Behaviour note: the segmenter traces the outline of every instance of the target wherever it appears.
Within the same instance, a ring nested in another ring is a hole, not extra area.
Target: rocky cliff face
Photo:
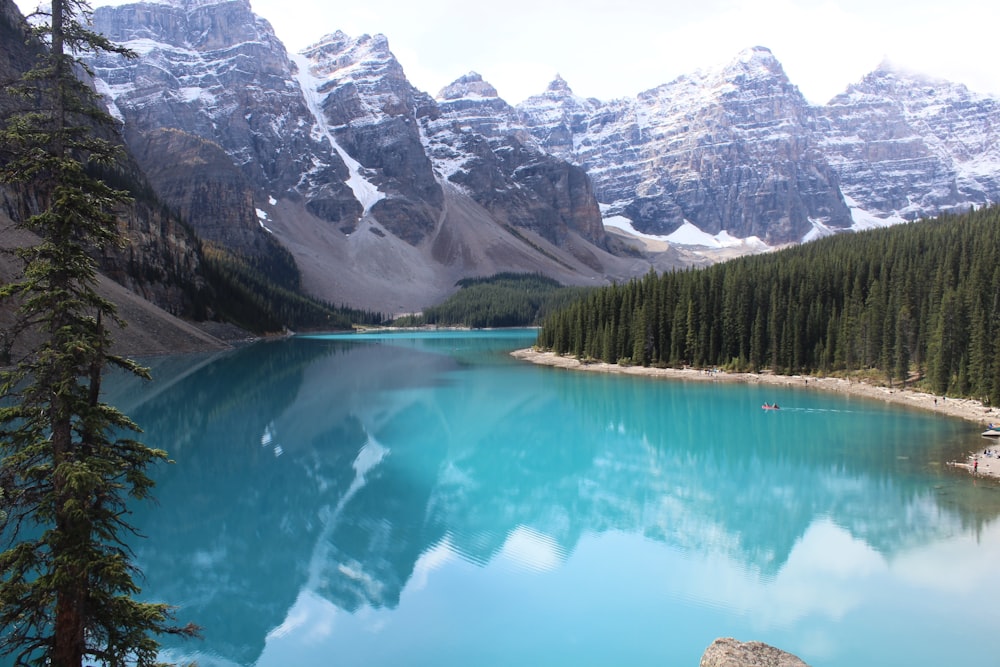
[[[148,183],[140,167],[131,155],[127,155],[118,169],[106,176],[112,186],[133,191],[135,198],[132,204],[121,209],[119,216],[120,225],[129,242],[127,248],[105,254],[101,259],[102,272],[171,314],[190,317],[205,316],[204,308],[207,297],[200,267],[199,241],[179,219],[165,211],[150,195]],[[0,0],[0,80],[13,81],[35,65],[42,50],[29,37],[29,32],[21,14],[10,0]],[[13,186],[0,186],[0,205],[9,220],[20,223],[46,206],[40,194],[32,190],[29,183]],[[0,118],[15,110],[23,110],[23,100],[0,93]],[[24,241],[13,228],[4,228],[5,248]],[[115,132],[94,128],[110,141],[121,141]]]
[[[1000,200],[1000,150],[995,129],[1000,123],[1000,100],[972,93],[961,85],[931,80],[884,65],[823,106],[808,106],[770,51],[759,47],[745,51],[724,68],[682,77],[632,98],[604,102],[576,97],[564,80],[557,78],[546,92],[517,106],[518,119],[543,149],[586,168],[607,215],[624,215],[638,231],[668,235],[687,220],[711,235],[723,230],[737,237],[758,236],[772,244],[808,240],[827,233],[920,218]]]
[[[556,245],[565,245],[574,231],[601,249],[607,244],[600,211],[591,182],[583,169],[543,151],[518,122],[516,111],[497,96],[496,90],[478,74],[470,73],[444,88],[438,96],[439,115],[424,122],[426,144],[438,171],[450,181],[463,187],[469,195],[506,224],[531,230]]]
[[[997,201],[1000,196],[1000,147],[995,129],[1000,125],[1000,100],[975,94],[963,86],[904,72],[885,63],[817,111],[817,132],[822,138],[819,146],[839,175],[843,193],[869,213],[880,218],[911,220]]]
[[[145,166],[145,173],[156,186],[159,196],[173,204],[177,213],[196,228],[201,238],[246,254],[256,254],[256,246],[261,240],[259,225],[254,223],[255,215],[253,191],[245,176],[231,161],[218,145],[176,129],[156,129],[135,137],[130,143],[135,158]]]
[[[344,183],[348,170],[338,155],[313,132],[314,121],[293,76],[293,65],[267,22],[254,16],[246,0],[205,3],[193,2],[147,3],[98,8],[94,14],[95,29],[140,54],[134,61],[106,55],[92,63],[100,88],[112,102],[112,111],[122,119],[130,143],[161,196],[176,209],[185,211],[200,234],[219,241],[223,236],[237,250],[248,251],[261,243],[251,193],[261,200],[268,193],[291,193],[306,197],[327,221],[356,220],[361,211]],[[175,161],[163,150],[173,146],[182,150]],[[206,210],[199,205],[207,195],[213,205]],[[217,166],[220,182],[210,184]],[[222,152],[229,165],[219,163]],[[237,168],[241,176],[233,175],[231,165]],[[208,144],[195,148],[198,139]],[[179,132],[189,136],[182,143]],[[223,235],[219,226],[229,227]]]
[[[352,38],[338,31],[305,50],[297,59],[299,82],[316,118],[316,126],[351,166],[351,182],[356,198],[394,235],[416,245],[432,232],[441,213],[443,193],[422,146],[419,125],[420,119],[436,113],[432,99],[411,86],[383,36]],[[342,229],[349,233],[354,228],[344,225]]]
[[[711,235],[724,230],[737,237],[757,236],[773,244],[801,240],[818,224],[839,230],[851,227],[851,215],[839,192],[839,178],[819,149],[816,136],[810,126],[810,108],[769,51],[760,47],[745,51],[728,66],[712,72],[686,76],[635,97],[608,103],[577,98],[560,78],[553,82],[545,94],[528,100],[517,107],[521,118],[543,148],[583,166],[594,180],[597,194],[610,215],[624,215],[642,232],[667,236],[687,220]]]

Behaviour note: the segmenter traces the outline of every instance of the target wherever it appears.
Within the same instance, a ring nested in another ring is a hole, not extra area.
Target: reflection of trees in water
[[[936,420],[892,412],[871,419],[827,419],[808,412],[764,413],[758,409],[765,396],[746,386],[643,381],[509,365],[454,375],[485,350],[468,351],[456,341],[390,345],[294,340],[252,347],[224,356],[178,379],[131,413],[146,430],[148,443],[166,448],[179,463],[163,470],[156,493],[161,502],[138,521],[153,538],[137,546],[150,597],[184,604],[183,616],[204,625],[210,650],[247,665],[259,656],[267,633],[281,622],[305,586],[346,610],[396,605],[420,555],[444,540],[470,562],[488,563],[522,526],[555,539],[559,554],[571,553],[583,534],[614,530],[636,533],[694,553],[723,554],[766,577],[777,573],[809,526],[823,516],[887,554],[937,537],[969,515],[964,502],[934,492],[921,458],[913,456],[913,427],[952,437]],[[364,446],[384,446],[388,453],[359,480],[356,462]],[[804,391],[793,403],[807,407],[817,396]],[[874,439],[871,447],[857,448],[856,442]]]
[[[785,410],[775,413],[758,409],[763,400],[775,400],[776,388],[721,383],[637,381],[619,377],[596,377],[589,386],[572,378],[560,378],[557,391],[594,430],[615,426],[622,435],[612,449],[620,459],[623,450],[633,449],[637,474],[644,468],[657,471],[655,475],[634,475],[633,481],[652,485],[637,496],[648,498],[643,512],[650,524],[630,527],[700,551],[711,544],[710,532],[726,536],[737,558],[764,573],[775,574],[809,525],[824,516],[887,555],[947,535],[975,515],[985,522],[1000,515],[1000,498],[969,496],[966,502],[954,502],[968,486],[930,463],[944,461],[963,438],[962,424],[923,413],[909,413],[877,403],[813,392],[789,390],[780,391]],[[648,517],[657,504],[682,511],[666,523]],[[686,524],[690,534],[677,530],[677,521]],[[601,488],[614,488],[610,479]]]

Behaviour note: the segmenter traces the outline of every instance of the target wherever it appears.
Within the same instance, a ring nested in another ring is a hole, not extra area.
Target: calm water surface
[[[177,464],[157,469],[157,503],[138,507],[135,519],[148,537],[136,544],[137,562],[145,572],[144,596],[179,605],[178,619],[202,625],[205,639],[170,646],[167,658],[214,666],[691,666],[717,636],[762,640],[796,653],[814,667],[1000,665],[1000,486],[949,470],[943,462],[984,444],[973,425],[867,401],[812,391],[576,373],[516,362],[506,352],[533,343],[533,331],[372,336],[321,336],[260,344],[216,357],[173,357],[153,360],[154,383],[117,382],[108,396],[144,427],[146,443],[167,449]],[[764,400],[782,404],[781,412],[761,411]]]

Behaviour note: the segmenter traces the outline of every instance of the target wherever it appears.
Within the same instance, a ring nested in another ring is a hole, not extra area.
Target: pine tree
[[[100,401],[102,373],[112,365],[143,376],[146,372],[131,361],[111,354],[109,323],[119,323],[114,306],[97,292],[97,257],[124,242],[113,213],[128,197],[94,176],[99,170],[113,168],[119,155],[116,146],[98,134],[110,119],[96,107],[93,93],[76,75],[82,70],[77,54],[100,51],[127,53],[84,27],[90,8],[78,0],[53,0],[48,22],[34,31],[50,48],[11,91],[21,95],[30,110],[10,116],[0,131],[0,179],[32,191],[44,209],[21,224],[41,240],[17,253],[24,263],[23,277],[0,288],[0,297],[16,302],[20,332],[31,329],[39,342],[2,376],[0,419],[1,478],[8,517],[2,526],[6,549],[0,556],[0,651],[18,664],[44,664],[57,666],[155,664],[159,647],[154,636],[164,633],[194,634],[195,628],[172,626],[167,605],[137,602],[136,570],[124,540],[134,530],[127,520],[129,498],[147,498],[152,485],[146,469],[167,455],[122,434],[139,430],[126,416]]]

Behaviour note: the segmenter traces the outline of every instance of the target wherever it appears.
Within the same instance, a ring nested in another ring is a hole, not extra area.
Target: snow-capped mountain
[[[965,86],[902,71],[886,62],[817,111],[821,149],[840,176],[842,192],[870,214],[883,219],[910,220],[996,201],[1000,198],[1000,100],[970,92]]]
[[[743,239],[758,237],[772,244],[805,241],[839,231],[884,225],[992,203],[1000,199],[1000,100],[972,93],[964,86],[904,72],[885,64],[824,106],[809,106],[769,50],[759,47],[744,51],[726,66],[682,77],[635,97],[607,102],[574,96],[567,83],[557,76],[547,91],[518,105],[519,117],[543,148],[587,169],[608,219],[641,233],[669,238],[690,237],[692,228],[713,236],[723,233]]]
[[[393,312],[416,310],[440,300],[461,277],[508,271],[541,271],[567,282],[621,280],[646,270],[677,265],[676,251],[645,259],[611,253],[592,185],[583,169],[542,151],[526,131],[513,129],[514,111],[482,82],[455,83],[440,101],[412,87],[383,35],[352,37],[335,31],[297,55],[288,55],[266,21],[254,15],[247,0],[212,2],[173,0],[96,9],[94,28],[140,54],[136,61],[106,56],[91,63],[98,82],[161,197],[187,216],[204,237],[253,254],[265,234],[293,252],[308,290],[330,301]],[[490,105],[506,108],[504,121],[490,127],[475,120],[491,114]]]
[[[516,124],[514,109],[497,96],[496,90],[476,73],[470,73],[444,88],[437,97],[439,117],[425,120],[424,127],[427,147],[439,173],[451,183],[460,186],[477,202],[506,224],[532,231],[552,243],[561,246],[568,245],[571,235],[576,233],[599,248],[606,248],[607,244],[600,211],[591,183],[583,169],[541,150],[527,132]],[[590,263],[594,259],[577,254],[581,260]]]
[[[261,192],[297,192],[328,220],[359,217],[361,208],[346,184],[348,169],[337,153],[313,131],[314,119],[294,76],[294,66],[267,22],[253,15],[246,1],[211,3],[175,0],[98,9],[94,15],[95,28],[116,42],[126,45],[140,56],[132,61],[108,54],[92,63],[99,89],[110,99],[113,113],[123,120],[126,138],[162,197],[184,214],[203,237],[247,252],[259,245],[261,232],[256,213]]]
[[[730,64],[715,71],[684,76],[632,98],[605,103],[575,97],[566,83],[557,78],[545,93],[519,104],[520,116],[542,146],[567,159],[583,165],[594,180],[600,202],[607,205],[608,214],[627,218],[635,229],[648,234],[670,235],[688,221],[710,235],[725,232],[740,238],[756,236],[774,244],[801,240],[817,223],[840,230],[851,226],[850,212],[840,195],[838,176],[826,160],[810,127],[810,108],[769,50],[760,47],[744,51]]]
[[[327,36],[295,57],[298,87],[307,100],[313,119],[313,133],[327,141],[350,167],[349,185],[366,213],[372,212],[387,230],[410,243],[417,243],[432,231],[443,209],[443,193],[421,144],[419,118],[435,112],[432,99],[411,86],[383,36],[351,38],[340,31]],[[351,222],[342,221],[341,228],[345,233],[353,232],[359,217]]]
[[[396,312],[429,306],[451,290],[457,278],[509,270],[542,271],[567,282],[586,283],[618,279],[699,260],[677,246],[704,245],[736,254],[816,237],[996,201],[1000,192],[997,99],[973,95],[963,87],[880,69],[824,106],[809,106],[769,49],[750,48],[722,67],[681,77],[631,98],[606,101],[579,98],[559,76],[544,92],[512,108],[480,74],[467,73],[433,97],[412,87],[383,35],[353,37],[335,31],[299,54],[288,55],[266,21],[254,15],[247,0],[165,0],[97,9],[95,28],[141,54],[135,62],[107,57],[92,63],[100,86],[124,124],[126,137],[163,199],[185,214],[204,237],[252,253],[267,234],[293,252],[308,290],[328,300]]]

